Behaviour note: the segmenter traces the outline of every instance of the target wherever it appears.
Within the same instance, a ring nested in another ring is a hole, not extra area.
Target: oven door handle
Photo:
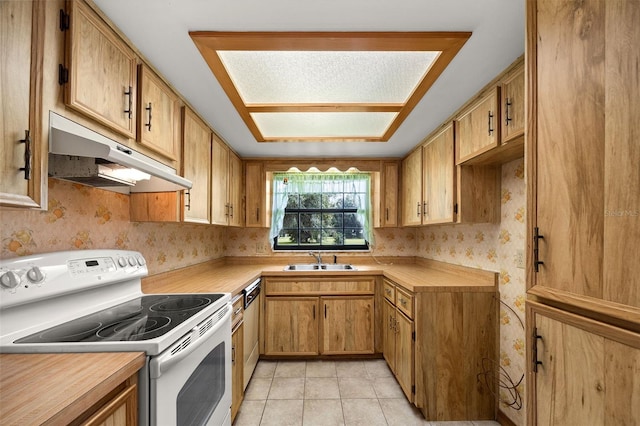
[[[229,322],[231,317],[231,309],[227,305],[224,309],[227,311],[216,323],[216,324],[203,335],[193,341],[182,349],[177,352],[174,349],[183,344],[184,338],[180,339],[180,341],[170,347],[157,357],[151,359],[150,364],[150,378],[154,379],[158,378],[175,364],[190,354],[225,326],[229,326]],[[196,327],[189,333],[192,337],[197,336],[198,328]]]

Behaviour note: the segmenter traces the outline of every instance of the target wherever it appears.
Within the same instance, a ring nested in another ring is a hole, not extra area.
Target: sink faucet
[[[315,253],[311,251],[310,250],[309,255],[314,257],[319,265],[320,264],[322,263],[321,253],[318,250],[317,254],[313,254]]]

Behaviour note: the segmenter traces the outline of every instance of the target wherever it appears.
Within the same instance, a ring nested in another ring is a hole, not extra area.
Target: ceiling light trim
[[[257,142],[282,142],[286,141],[305,142],[351,141],[384,142],[388,141],[470,37],[471,32],[276,32],[220,32],[196,31],[189,34],[222,87]],[[430,51],[439,53],[425,71],[424,75],[404,103],[275,103],[245,104],[219,54],[218,50],[243,50],[258,51],[262,50],[285,51]],[[397,112],[396,117],[381,135],[361,137],[354,135],[347,137],[336,137],[326,136],[277,138],[265,137],[250,114],[260,112]]]

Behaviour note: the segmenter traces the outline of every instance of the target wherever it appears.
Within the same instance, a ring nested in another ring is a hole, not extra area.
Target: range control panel
[[[139,280],[148,273],[145,259],[139,252],[120,250],[84,250],[47,253],[5,260],[0,260],[0,304],[1,308],[45,298],[83,290],[93,287],[103,286],[124,281]]]

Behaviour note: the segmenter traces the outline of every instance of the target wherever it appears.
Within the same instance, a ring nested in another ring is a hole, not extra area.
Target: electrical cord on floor
[[[522,409],[523,405],[522,397],[517,388],[525,378],[524,372],[516,383],[508,373],[497,361],[487,358],[482,358],[482,372],[477,375],[477,380],[484,384],[494,397],[502,403],[516,410]],[[494,297],[497,300],[514,314],[520,323],[523,330],[525,329],[523,321],[515,311],[503,301]],[[504,398],[500,395],[500,389],[505,390],[508,395]],[[496,387],[498,390],[496,396]]]

